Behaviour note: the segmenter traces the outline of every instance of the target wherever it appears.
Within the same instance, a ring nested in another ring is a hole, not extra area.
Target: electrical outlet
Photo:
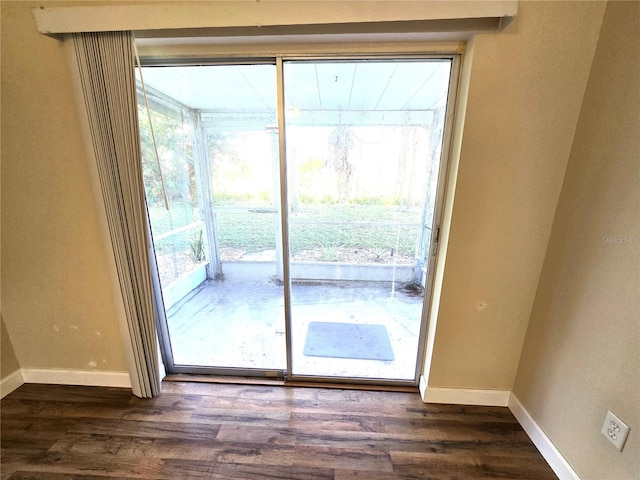
[[[628,436],[630,427],[623,422],[620,418],[610,411],[608,411],[605,420],[601,433],[621,452]]]

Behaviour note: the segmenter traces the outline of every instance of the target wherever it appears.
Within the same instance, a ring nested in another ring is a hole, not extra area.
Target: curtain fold
[[[137,107],[133,36],[131,32],[99,32],[95,33],[73,33],[72,38],[87,117],[109,231],[128,329],[134,365],[130,367],[130,373],[134,394],[149,399],[160,392],[159,366],[150,269],[148,254],[149,242],[143,179]]]

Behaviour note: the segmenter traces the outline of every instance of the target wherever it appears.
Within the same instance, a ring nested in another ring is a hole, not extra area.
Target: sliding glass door
[[[440,163],[440,155],[451,64],[449,60],[368,60],[364,61],[292,61],[284,63],[285,118],[287,148],[291,299],[292,375],[300,376],[336,377],[414,381],[422,328],[423,288],[422,278],[427,262],[433,224],[434,202]]]
[[[286,357],[280,223],[280,195],[275,66],[269,64],[143,68],[147,103],[141,102],[141,122],[149,212],[166,312],[165,347],[173,371],[214,371],[219,373],[281,375],[286,366]],[[153,149],[152,129],[156,140],[157,152]],[[170,269],[164,266],[176,264],[181,268]],[[162,200],[165,193],[168,200],[168,209]]]
[[[414,384],[425,330],[423,314],[438,215],[436,201],[442,176],[441,157],[453,59],[374,59],[355,60],[310,60],[280,59],[258,65],[245,62],[224,65],[145,67],[139,80],[139,109],[148,205],[166,319],[162,326],[162,342],[168,371],[221,374],[277,376],[282,378]]]

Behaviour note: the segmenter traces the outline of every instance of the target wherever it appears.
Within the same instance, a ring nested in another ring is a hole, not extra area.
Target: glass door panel
[[[148,204],[167,319],[167,341],[170,345],[171,370],[221,372],[227,369],[238,369],[272,375],[286,368],[286,358],[280,223],[279,158],[277,131],[276,71],[274,65],[226,65],[220,66],[147,67],[143,71],[158,153],[157,160],[143,95],[139,87],[141,133]],[[170,276],[164,264],[188,264],[183,269],[172,268]],[[164,205],[165,191],[169,209]]]
[[[424,286],[431,236],[451,64],[451,60],[423,60],[373,61],[290,61],[284,63],[284,83],[291,290],[291,337],[292,375],[297,376],[337,377],[414,381],[421,334]]]

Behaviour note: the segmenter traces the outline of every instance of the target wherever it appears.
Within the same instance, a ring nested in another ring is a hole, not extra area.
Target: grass
[[[290,248],[292,255],[302,250],[321,249],[327,259],[335,257],[336,249],[342,247],[380,250],[385,253],[395,248],[399,253],[413,255],[419,230],[420,210],[416,208],[406,209],[393,205],[371,205],[351,204],[347,205],[305,204],[289,216]],[[216,214],[220,247],[229,247],[242,249],[252,253],[275,248],[275,234],[278,220],[274,213],[253,210],[242,212],[220,209]],[[188,224],[198,219],[192,208],[182,206],[168,212],[162,208],[154,207],[149,208],[154,236]],[[195,232],[190,230],[156,242],[156,249],[162,251],[170,250],[177,251],[187,250]]]
[[[163,207],[148,207],[154,237],[189,224],[200,219],[197,211],[197,207],[187,204],[171,204],[168,211]]]

